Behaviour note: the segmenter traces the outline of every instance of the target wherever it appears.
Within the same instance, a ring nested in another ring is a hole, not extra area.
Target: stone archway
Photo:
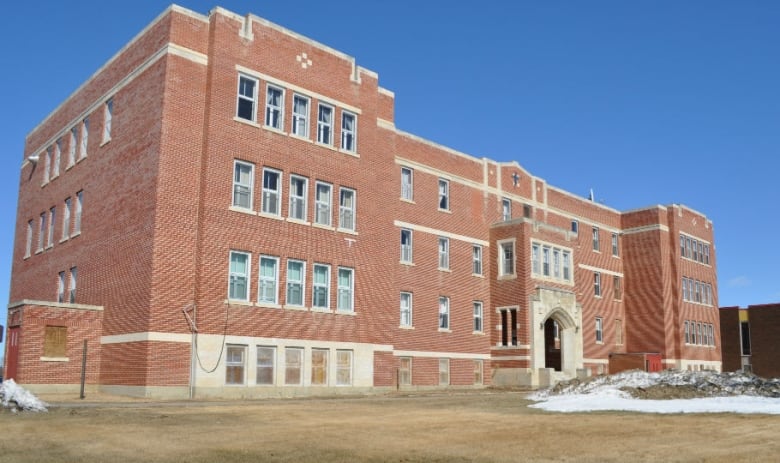
[[[540,385],[539,375],[541,371],[552,373],[556,379],[571,378],[576,377],[578,369],[583,367],[582,320],[581,307],[577,304],[574,292],[552,288],[539,287],[531,298],[531,315],[532,339],[531,366],[534,385]],[[556,324],[558,329],[559,352],[555,352],[554,348],[556,340],[551,335]],[[548,353],[548,341],[553,347],[552,351]]]

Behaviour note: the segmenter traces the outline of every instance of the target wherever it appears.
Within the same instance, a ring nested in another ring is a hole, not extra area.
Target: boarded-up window
[[[483,385],[483,360],[474,360],[474,385]]]
[[[449,369],[450,365],[449,363],[449,359],[439,359],[439,385],[449,385],[450,383]]]
[[[327,349],[312,349],[311,382],[312,385],[327,385],[328,356],[329,352]]]
[[[352,351],[348,350],[337,350],[337,372],[336,384],[340,386],[345,386],[352,385]]]
[[[67,331],[67,327],[61,326],[45,326],[44,351],[43,357],[57,357],[61,358],[66,357]]]
[[[399,358],[400,364],[398,375],[399,375],[398,379],[399,385],[411,385],[412,371],[412,359],[409,357],[403,357]]]

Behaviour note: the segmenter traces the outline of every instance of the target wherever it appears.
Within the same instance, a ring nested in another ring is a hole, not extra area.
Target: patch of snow
[[[14,379],[9,379],[0,384],[0,403],[3,407],[8,408],[15,412],[21,410],[39,412],[47,412],[47,404],[39,399],[33,394],[15,383]]]

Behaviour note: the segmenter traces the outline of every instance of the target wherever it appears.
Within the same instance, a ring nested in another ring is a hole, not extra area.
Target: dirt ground
[[[479,391],[355,397],[263,400],[244,402],[156,402],[107,400],[87,403],[77,401],[54,403],[53,398],[41,397],[53,403],[49,413],[0,413],[0,462],[338,462],[498,462],[543,461],[569,462],[650,461],[705,461],[709,462],[776,461],[780,452],[780,416],[723,414],[661,415],[610,412],[606,413],[559,414],[529,408],[523,391]]]

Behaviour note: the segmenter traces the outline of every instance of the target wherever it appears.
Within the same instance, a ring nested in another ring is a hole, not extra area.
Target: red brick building
[[[745,308],[735,307],[724,307],[720,309],[720,316],[722,347],[722,365],[723,371],[735,371],[744,370],[753,372],[757,375],[769,378],[780,377],[780,345],[777,334],[780,329],[780,303],[752,305]]]
[[[519,164],[473,157],[398,130],[394,124],[394,94],[378,85],[378,74],[358,66],[353,58],[253,15],[243,16],[218,8],[206,16],[171,6],[28,134],[21,172],[10,303],[6,375],[38,391],[78,388],[85,345],[87,385],[109,392],[145,396],[255,396],[329,393],[381,388],[545,384],[563,377],[606,372],[610,353],[656,352],[668,368],[720,368],[713,224],[702,214],[677,204],[622,212],[569,193],[526,171]]]

